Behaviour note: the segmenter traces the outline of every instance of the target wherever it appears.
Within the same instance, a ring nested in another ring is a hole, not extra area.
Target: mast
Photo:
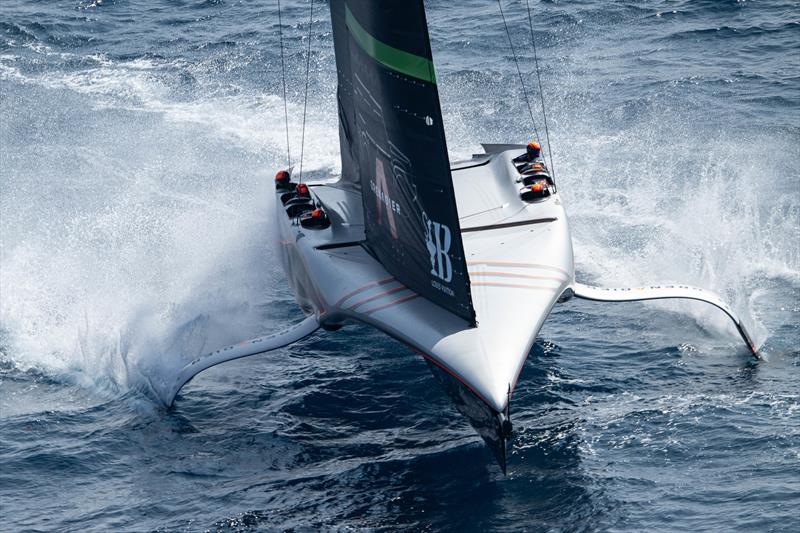
[[[361,190],[367,248],[397,280],[427,299],[475,325],[475,317],[448,156],[423,0],[330,0],[338,80],[338,110],[343,182]]]

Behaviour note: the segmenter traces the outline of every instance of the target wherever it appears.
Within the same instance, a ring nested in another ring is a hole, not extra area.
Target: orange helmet
[[[527,149],[526,147],[527,154],[530,159],[538,158],[541,153],[541,146],[539,142],[535,141],[532,141],[527,144]]]

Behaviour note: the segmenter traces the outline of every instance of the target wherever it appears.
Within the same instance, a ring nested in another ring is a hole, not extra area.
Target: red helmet
[[[291,188],[291,177],[289,172],[285,170],[279,170],[275,176],[275,186],[276,190],[287,190]]]
[[[296,191],[299,196],[306,196],[310,195],[309,189],[307,185],[303,183],[301,183],[297,185]]]

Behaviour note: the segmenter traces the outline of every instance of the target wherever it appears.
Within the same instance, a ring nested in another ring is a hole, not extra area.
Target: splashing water
[[[180,102],[162,79],[181,66],[143,61],[117,63],[98,57],[96,67],[55,77],[24,76],[19,71],[9,71],[21,85],[11,88],[4,101],[2,192],[2,317],[4,357],[22,369],[34,368],[115,393],[142,386],[141,368],[174,373],[187,358],[270,328],[260,307],[276,296],[288,298],[271,255],[268,204],[272,172],[279,166],[281,131],[264,126],[278,121],[280,101],[273,97],[225,96]],[[322,140],[336,131],[323,125],[312,127],[316,166],[336,163]],[[34,105],[48,94],[58,95],[51,106]]]
[[[700,303],[602,305],[574,300],[554,309],[523,370],[511,408],[516,427],[510,476],[501,478],[476,435],[436,386],[423,362],[380,333],[356,325],[265,357],[220,365],[189,386],[171,411],[157,408],[150,389],[195,355],[287,326],[299,314],[271,248],[271,176],[286,165],[275,12],[270,2],[123,2],[35,3],[5,0],[0,25],[0,465],[1,529],[193,530],[198,529],[558,529],[595,530],[714,529],[797,530],[797,475],[800,457],[797,384],[800,302],[800,131],[797,65],[796,5],[789,2],[694,2],[665,6],[626,2],[532,2],[558,183],[571,222],[579,280],[608,287],[672,282],[711,288],[733,304],[770,357],[753,365],[721,313]],[[532,133],[495,3],[426,1],[451,160],[471,156],[482,142],[525,142]],[[335,81],[328,14],[322,8],[314,24],[304,170],[324,178],[339,171]],[[285,2],[291,153],[300,154],[308,2]],[[525,13],[505,2],[524,76],[534,74]]]
[[[243,94],[228,90],[221,95],[181,101],[174,96],[184,90],[179,79],[189,76],[195,85],[204,72],[184,62],[116,61],[95,55],[93,67],[57,76],[23,74],[7,61],[3,75],[19,83],[6,98],[4,137],[2,310],[6,357],[22,368],[31,367],[69,374],[98,386],[122,390],[141,382],[132,368],[175,370],[185,358],[264,331],[264,318],[257,310],[275,290],[288,297],[269,249],[268,183],[272,170],[282,165],[281,101],[277,97]],[[717,290],[745,315],[760,344],[768,334],[752,314],[754,278],[778,275],[798,283],[798,242],[790,237],[798,228],[798,203],[784,185],[797,153],[789,141],[775,142],[775,137],[692,130],[691,118],[657,107],[618,132],[590,120],[556,134],[560,181],[574,233],[579,271],[598,284],[624,286],[661,282],[688,283]],[[310,166],[335,174],[338,164],[335,117],[325,110],[311,108]],[[474,151],[476,140],[464,115],[448,113],[450,144],[458,157]],[[691,314],[704,325],[731,333],[723,315],[696,303],[660,303],[663,308]],[[30,126],[27,115],[14,109],[33,110],[46,93],[58,95],[52,106],[39,107]],[[512,122],[508,135],[524,139],[526,124]],[[46,154],[41,153],[43,131],[48,131]],[[299,123],[289,127],[298,137]]]
[[[629,286],[668,282],[690,284],[714,290],[739,311],[761,345],[769,333],[754,314],[754,299],[762,279],[777,276],[797,285],[800,273],[794,266],[800,261],[800,243],[790,237],[797,230],[800,212],[795,198],[785,189],[786,173],[793,162],[793,149],[788,142],[777,142],[769,136],[733,138],[721,132],[700,139],[695,131],[676,136],[675,116],[659,122],[636,125],[616,134],[597,136],[567,157],[566,173],[570,179],[563,188],[573,227],[578,270],[604,285]],[[650,304],[688,314],[719,332],[732,332],[727,317],[701,304],[674,302]]]

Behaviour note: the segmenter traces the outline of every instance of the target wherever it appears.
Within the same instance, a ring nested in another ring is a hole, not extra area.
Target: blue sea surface
[[[302,318],[271,245],[270,185],[275,171],[287,164],[277,8],[275,1],[3,0],[0,4],[0,531],[800,531],[800,2],[785,0],[530,0],[555,172],[572,229],[579,280],[608,287],[677,282],[706,287],[730,300],[763,346],[764,361],[753,361],[722,312],[698,302],[602,304],[574,300],[555,307],[525,363],[510,408],[516,430],[505,477],[490,452],[433,379],[421,356],[363,324],[318,334],[285,349],[217,366],[194,379],[166,411],[146,393],[151,372],[176,372],[185,358],[295,323]],[[467,158],[485,142],[525,142],[534,134],[496,1],[427,1],[426,5],[451,160]],[[282,1],[290,146],[295,162],[304,137],[304,169],[313,177],[340,172],[332,35],[327,3],[316,1],[310,29],[308,1]],[[541,132],[545,138],[525,1],[501,0]],[[306,58],[310,59],[309,98],[303,133]]]

